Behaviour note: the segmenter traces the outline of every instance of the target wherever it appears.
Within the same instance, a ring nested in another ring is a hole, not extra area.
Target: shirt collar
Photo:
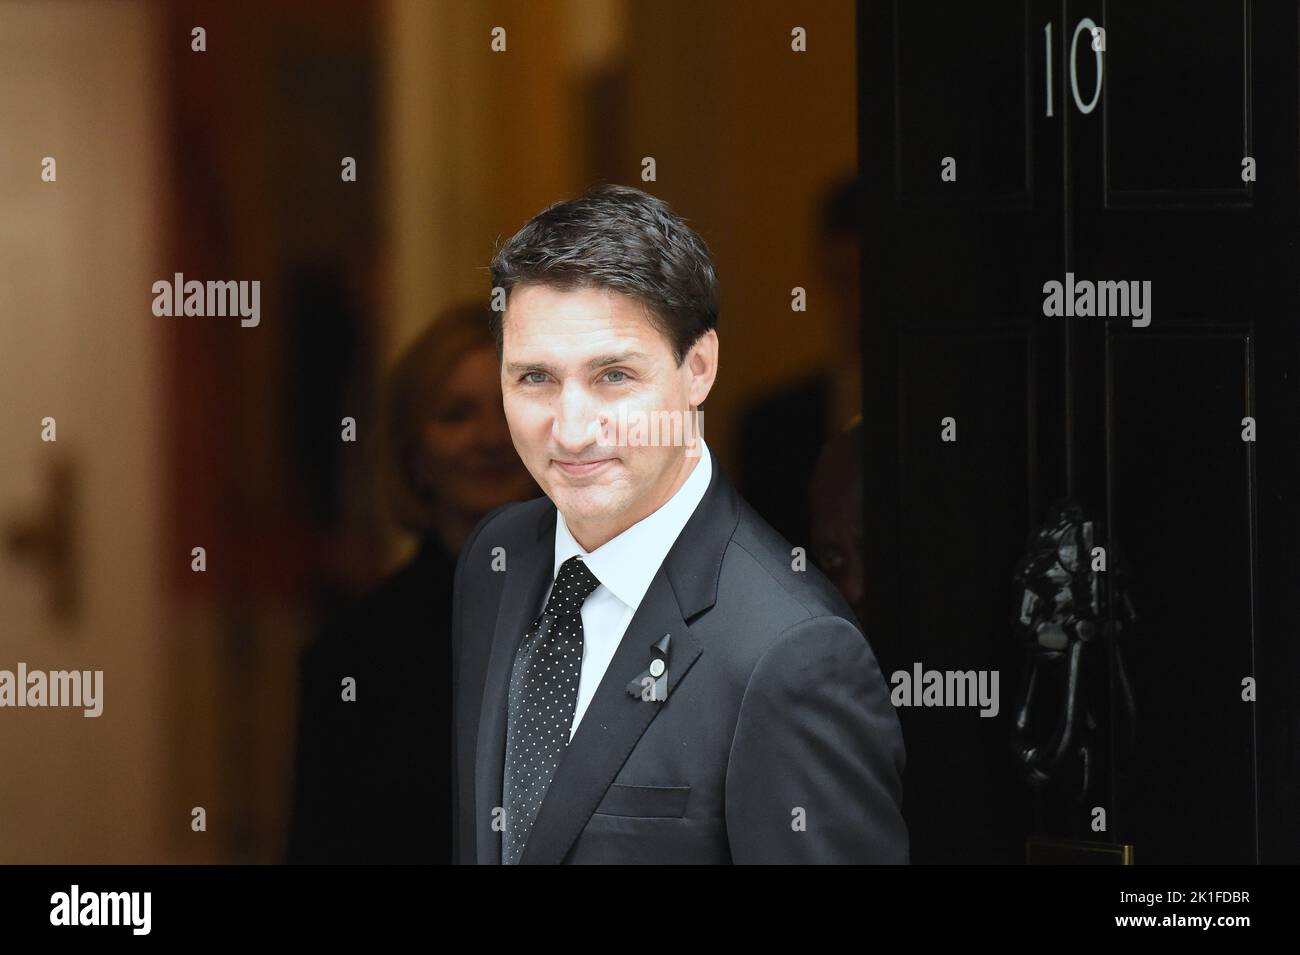
[[[711,453],[701,436],[702,453],[686,480],[670,499],[654,512],[591,552],[586,552],[569,531],[563,515],[557,508],[555,535],[553,581],[564,561],[575,555],[580,556],[598,580],[623,603],[636,610],[660,566],[704,495],[710,483],[713,466]]]

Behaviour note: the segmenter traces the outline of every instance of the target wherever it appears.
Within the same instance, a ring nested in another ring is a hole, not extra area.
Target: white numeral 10
[[[1080,96],[1077,77],[1077,45],[1080,34],[1086,31],[1094,38],[1100,30],[1090,18],[1082,18],[1077,25],[1072,38],[1070,54],[1070,75],[1071,91],[1077,107],[1081,113],[1088,114],[1093,111],[1100,97],[1103,81],[1103,60],[1102,51],[1096,43],[1092,44],[1095,56],[1096,68],[1095,86],[1091,100],[1086,105]],[[1053,104],[1052,23],[1048,22],[1044,28],[1045,37],[1046,83],[1046,117],[1054,117]]]

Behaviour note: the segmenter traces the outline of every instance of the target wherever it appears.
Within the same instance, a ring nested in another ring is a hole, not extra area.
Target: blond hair
[[[441,388],[463,357],[480,348],[494,349],[487,306],[463,302],[439,312],[421,334],[402,352],[390,371],[382,400],[381,458],[379,486],[385,508],[400,527],[422,535],[434,530],[438,502],[424,485],[417,469],[424,427],[441,394]]]

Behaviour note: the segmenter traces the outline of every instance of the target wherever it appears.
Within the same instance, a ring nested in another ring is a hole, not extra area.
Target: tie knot
[[[579,556],[573,556],[563,563],[557,576],[544,612],[550,615],[565,615],[578,613],[586,599],[600,584],[598,580]]]

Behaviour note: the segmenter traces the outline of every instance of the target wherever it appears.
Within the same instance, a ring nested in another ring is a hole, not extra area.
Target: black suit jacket
[[[739,496],[715,459],[710,487],[654,577],[556,771],[521,858],[524,863],[908,862],[908,834],[900,811],[906,750],[885,679],[852,611],[825,577],[812,566],[792,571],[791,547]],[[464,863],[500,863],[499,829],[509,676],[517,646],[536,617],[553,572],[555,507],[547,496],[498,508],[480,521],[457,562],[453,609],[458,858]],[[638,692],[664,636],[668,636],[666,697],[649,702]],[[505,557],[505,571],[491,569],[497,557]]]

